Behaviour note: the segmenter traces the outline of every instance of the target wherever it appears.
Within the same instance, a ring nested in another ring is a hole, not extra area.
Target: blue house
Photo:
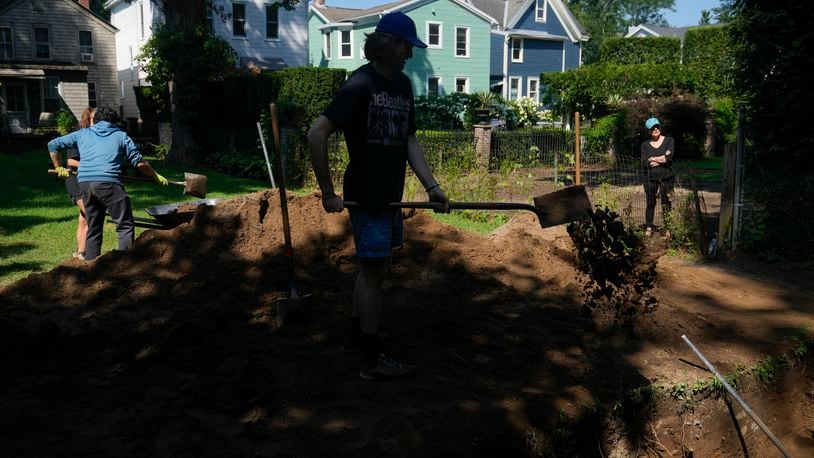
[[[521,97],[530,97],[539,102],[541,92],[539,75],[544,72],[560,72],[579,67],[582,61],[582,44],[589,39],[586,31],[562,0],[470,0],[471,4],[499,22],[491,31],[490,88],[506,98],[515,100]]]
[[[413,48],[413,58],[408,61],[404,72],[412,81],[415,95],[443,96],[455,92],[471,93],[489,90],[489,81],[491,30],[497,26],[496,20],[474,7],[470,0],[400,0],[365,9],[339,8],[328,6],[324,0],[314,0],[309,9],[308,23],[309,33],[309,63],[315,67],[343,68],[352,71],[366,62],[363,52],[365,34],[373,32],[382,15],[395,11],[402,11],[414,20],[418,35],[429,47],[425,49]]]

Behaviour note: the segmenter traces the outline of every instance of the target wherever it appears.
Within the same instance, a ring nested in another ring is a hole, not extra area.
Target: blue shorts
[[[391,256],[392,248],[400,247],[403,243],[403,221],[401,209],[390,209],[374,212],[356,209],[349,209],[350,218],[353,231],[357,257],[362,258],[378,258]]]

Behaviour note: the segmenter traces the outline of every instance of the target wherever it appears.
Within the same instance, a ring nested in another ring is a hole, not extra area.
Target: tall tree
[[[591,38],[585,47],[584,52],[585,63],[590,64],[597,61],[602,43],[608,37],[623,35],[626,31],[628,26],[646,23],[660,25],[667,25],[666,21],[659,11],[665,9],[672,9],[676,0],[565,0],[570,8],[586,29]]]
[[[699,21],[699,25],[707,25],[711,24],[711,12],[708,10],[702,10],[701,12],[701,16]]]

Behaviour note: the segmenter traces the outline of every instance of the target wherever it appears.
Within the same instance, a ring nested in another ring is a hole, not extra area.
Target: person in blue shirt
[[[98,107],[93,117],[94,125],[54,139],[48,142],[48,150],[53,164],[60,178],[67,178],[71,172],[60,163],[59,150],[68,149],[78,149],[81,153],[81,160],[78,168],[77,179],[83,202],[88,226],[85,248],[85,259],[89,261],[99,256],[102,244],[105,213],[109,213],[116,226],[118,237],[118,250],[126,250],[135,240],[135,226],[130,199],[119,178],[126,161],[143,174],[154,179],[159,184],[168,185],[168,180],[156,172],[143,157],[130,137],[117,126],[120,117],[116,111],[108,107]]]

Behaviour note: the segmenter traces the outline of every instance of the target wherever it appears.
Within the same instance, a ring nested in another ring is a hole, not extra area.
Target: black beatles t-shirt
[[[366,64],[355,71],[343,85],[338,93],[322,114],[343,128],[349,153],[349,163],[345,173],[343,189],[344,199],[359,202],[368,209],[384,209],[389,202],[398,202],[402,200],[407,160],[407,138],[416,132],[412,86],[408,77],[399,71],[394,72],[391,79],[385,78],[374,69],[371,64]]]

